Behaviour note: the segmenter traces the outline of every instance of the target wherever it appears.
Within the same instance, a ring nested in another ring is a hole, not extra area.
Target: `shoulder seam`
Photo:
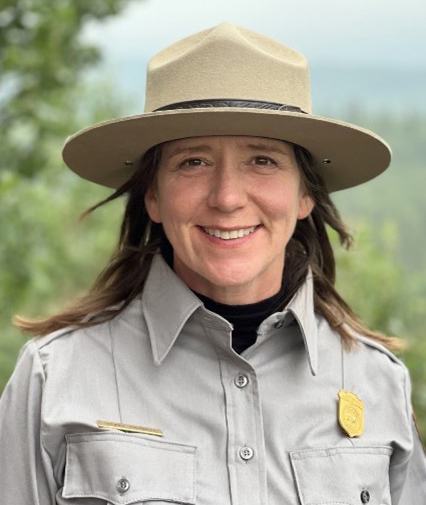
[[[70,327],[66,327],[51,333],[45,336],[41,337],[36,337],[32,339],[32,341],[39,351],[56,339],[68,333],[75,331],[75,328]]]
[[[388,349],[382,344],[371,339],[365,336],[357,334],[353,336],[359,341],[360,341],[366,345],[373,348],[378,350],[384,354],[385,354],[394,362],[406,368],[405,364]]]

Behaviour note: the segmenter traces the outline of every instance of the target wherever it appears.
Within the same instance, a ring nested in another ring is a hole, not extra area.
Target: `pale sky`
[[[143,93],[146,63],[151,56],[168,45],[188,35],[226,21],[238,24],[272,37],[303,53],[309,59],[312,77],[321,80],[321,88],[326,90],[339,76],[338,69],[354,71],[358,67],[371,69],[371,83],[363,77],[354,82],[350,74],[346,74],[346,82],[339,87],[348,86],[348,98],[360,88],[360,93],[371,88],[375,97],[381,94],[374,90],[374,72],[378,69],[387,69],[388,74],[389,96],[384,95],[383,100],[394,101],[398,92],[402,101],[409,100],[414,104],[423,98],[423,91],[426,87],[426,0],[418,0],[246,0],[134,0],[121,13],[104,22],[87,24],[83,38],[97,44],[103,51],[105,59],[105,75],[112,75],[123,86]],[[333,68],[329,76],[323,71],[329,67]],[[321,78],[315,72],[322,70]],[[376,85],[383,88],[383,81]]]
[[[134,0],[118,15],[103,23],[92,23],[87,27],[86,34],[90,39],[101,41],[102,46],[115,57],[139,54],[150,55],[171,43],[185,36],[226,21],[233,22],[275,38],[305,53],[310,57],[323,63],[334,62],[355,64],[360,63],[392,65],[421,65],[426,69],[426,32],[425,28],[426,14],[426,0],[261,0]]]

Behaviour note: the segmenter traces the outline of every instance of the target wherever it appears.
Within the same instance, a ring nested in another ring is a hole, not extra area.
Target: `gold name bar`
[[[100,428],[114,429],[125,432],[140,433],[163,437],[163,432],[159,429],[140,426],[128,424],[124,424],[116,422],[98,420],[96,425]]]

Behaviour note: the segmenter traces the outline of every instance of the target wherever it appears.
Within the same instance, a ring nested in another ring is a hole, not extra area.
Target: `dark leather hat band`
[[[205,100],[195,100],[175,103],[164,106],[157,109],[153,112],[181,109],[206,108],[219,108],[223,107],[244,108],[266,109],[284,111],[302,113],[307,113],[303,110],[296,106],[271,102],[250,100],[222,99],[209,99]]]

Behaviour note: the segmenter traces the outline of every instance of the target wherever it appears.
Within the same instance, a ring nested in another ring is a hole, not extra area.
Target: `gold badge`
[[[125,432],[140,433],[162,437],[163,437],[163,432],[159,429],[127,424],[118,423],[118,422],[107,421],[97,420],[97,426],[101,428],[113,429]]]
[[[363,434],[364,430],[364,405],[361,399],[359,399],[357,395],[351,392],[343,390],[340,390],[338,394],[339,396],[339,424],[349,437],[357,437]]]

